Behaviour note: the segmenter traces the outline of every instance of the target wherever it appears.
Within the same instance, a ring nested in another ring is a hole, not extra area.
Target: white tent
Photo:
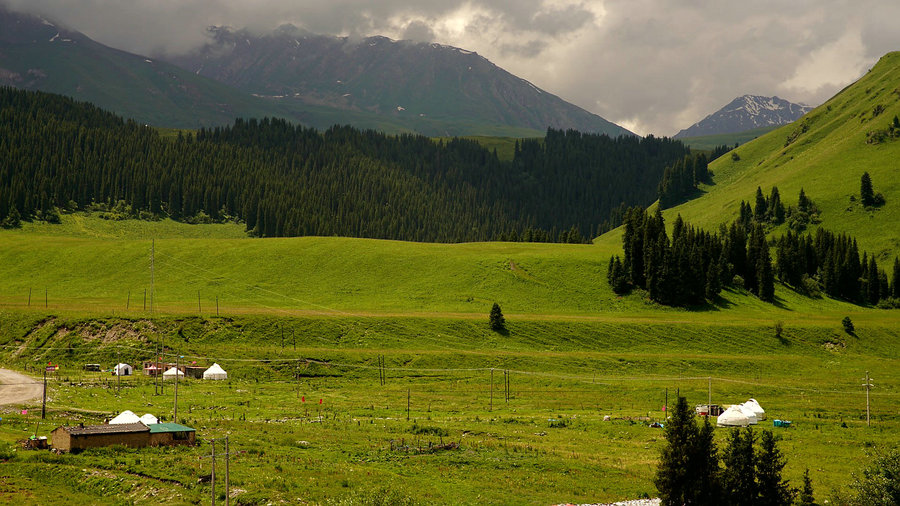
[[[203,379],[218,380],[223,380],[227,379],[227,372],[223,369],[216,363],[215,363],[203,373]]]
[[[151,414],[147,413],[140,417],[140,422],[144,423],[146,425],[156,424],[159,423],[158,418]]]
[[[133,374],[133,368],[130,364],[120,363],[114,367],[113,374],[119,376],[127,376]]]
[[[735,406],[749,419],[749,424],[754,425],[758,423],[758,420],[755,411],[751,407],[744,404],[740,404]]]
[[[743,410],[737,405],[732,405],[717,417],[717,426],[722,427],[732,427],[736,426],[741,427],[746,427],[751,423],[749,418]]]
[[[141,422],[141,420],[136,414],[129,410],[126,410],[121,413],[109,421],[109,424],[129,424]]]
[[[758,402],[752,398],[743,404],[743,405],[749,408],[753,411],[755,415],[758,420],[765,420],[766,416],[765,412]]]
[[[175,379],[177,374],[177,378],[184,378],[184,373],[180,370],[175,367],[172,367],[163,373],[163,379]]]

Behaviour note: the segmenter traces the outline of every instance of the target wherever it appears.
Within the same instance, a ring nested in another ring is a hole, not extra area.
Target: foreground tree
[[[494,331],[501,331],[505,330],[505,319],[500,308],[499,304],[495,302],[492,307],[490,312],[489,319],[490,328]]]
[[[729,434],[728,445],[723,458],[725,466],[723,473],[723,503],[735,506],[753,506],[756,502],[758,494],[756,479],[756,456],[754,445],[756,437],[752,430],[748,427],[744,430],[734,430]]]
[[[759,496],[755,504],[762,506],[787,506],[793,502],[794,492],[789,485],[787,480],[783,480],[781,474],[786,462],[783,453],[776,447],[777,440],[771,431],[763,431],[760,437],[760,450],[756,462],[757,484]]]
[[[871,179],[868,172],[864,172],[861,178],[861,184],[860,191],[861,203],[865,206],[871,206],[875,204],[875,200],[873,187]]]
[[[877,453],[869,466],[864,469],[862,475],[854,477],[854,482],[849,486],[855,491],[855,495],[850,499],[850,504],[870,506],[884,506],[900,504],[900,449],[894,449]]]
[[[684,397],[679,396],[673,412],[666,425],[665,432],[666,445],[663,449],[656,477],[654,481],[660,495],[662,505],[698,505],[714,503],[718,497],[719,485],[719,470],[717,453],[713,437],[713,429],[707,419],[702,427],[698,427],[692,410]]]

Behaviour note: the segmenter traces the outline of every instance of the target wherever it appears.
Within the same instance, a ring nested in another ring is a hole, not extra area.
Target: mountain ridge
[[[505,70],[473,51],[443,44],[395,40],[382,36],[354,38],[317,35],[290,25],[284,25],[262,36],[227,27],[208,27],[210,43],[185,55],[169,57],[169,61],[185,69],[258,96],[358,112],[367,112],[415,125],[429,120],[448,121],[472,120],[544,131],[549,128],[618,135],[634,135],[627,130],[568,102]],[[416,130],[429,135],[457,134],[435,130],[422,132],[423,126]]]
[[[776,96],[770,97],[755,95],[745,95],[736,98],[717,111],[707,116],[702,120],[689,127],[678,132],[674,137],[681,138],[737,133],[764,127],[771,127],[791,123],[813,109],[811,106],[789,102]]]

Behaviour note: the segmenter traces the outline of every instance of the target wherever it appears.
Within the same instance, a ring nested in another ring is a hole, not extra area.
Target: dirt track
[[[24,403],[33,399],[40,398],[42,394],[42,386],[40,382],[22,374],[12,371],[4,369],[0,369],[0,405]]]

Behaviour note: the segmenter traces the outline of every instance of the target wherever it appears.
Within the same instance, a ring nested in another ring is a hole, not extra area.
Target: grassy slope
[[[714,185],[702,188],[706,195],[664,212],[670,221],[679,213],[692,223],[709,228],[737,217],[740,200],[752,201],[758,185],[767,196],[773,184],[779,187],[784,204],[796,205],[800,188],[822,209],[822,226],[835,231],[850,233],[858,239],[862,249],[876,253],[880,261],[891,260],[900,252],[900,167],[900,142],[896,141],[873,145],[866,143],[866,132],[885,128],[900,111],[900,53],[889,53],[859,81],[794,123],[780,128],[737,149],[741,161],[733,162],[730,156],[721,157],[709,167],[714,173]],[[880,209],[866,210],[858,202],[861,174],[866,171],[871,175],[876,192],[883,193],[888,203]],[[806,124],[809,129],[785,148],[786,138]],[[885,111],[873,118],[873,110],[881,104]],[[849,200],[855,194],[857,202]]]
[[[829,299],[807,299],[779,286],[775,307],[740,292],[725,292],[722,303],[699,312],[648,305],[637,293],[621,299],[610,290],[605,279],[607,259],[622,248],[614,233],[591,245],[500,243],[432,244],[340,238],[309,238],[253,239],[243,237],[242,227],[237,224],[192,226],[171,222],[108,222],[92,216],[63,215],[64,225],[27,224],[22,230],[0,231],[0,303],[12,307],[26,305],[31,289],[33,306],[43,305],[46,291],[49,306],[58,310],[125,311],[143,310],[143,291],[150,287],[149,259],[151,238],[155,238],[155,283],[157,307],[174,312],[196,312],[198,291],[203,314],[214,310],[217,296],[223,311],[272,313],[282,311],[414,314],[452,314],[479,319],[496,300],[506,313],[538,318],[640,319],[658,321],[710,321],[729,322],[805,318],[811,321],[836,321],[846,313],[879,320],[896,321],[900,316],[893,312],[868,310]]]

